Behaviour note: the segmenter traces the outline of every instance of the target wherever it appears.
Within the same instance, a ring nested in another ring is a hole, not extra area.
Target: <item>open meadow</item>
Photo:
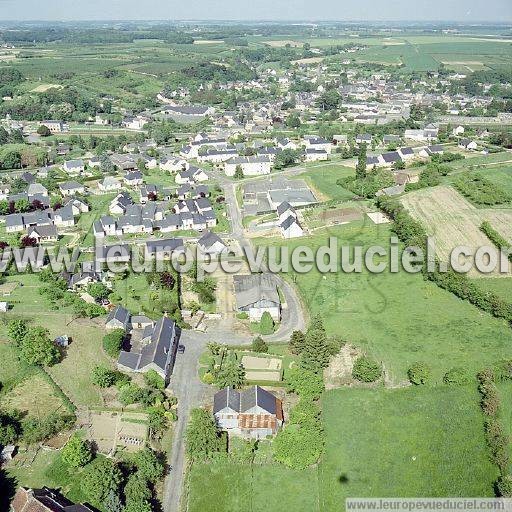
[[[493,496],[493,484],[498,472],[489,461],[483,431],[483,419],[478,403],[476,383],[463,387],[423,387],[387,390],[383,389],[338,389],[324,393],[322,405],[326,439],[326,451],[318,465],[302,471],[293,470],[271,462],[258,460],[258,450],[253,464],[232,461],[193,465],[189,477],[188,511],[197,512],[207,509],[213,512],[233,512],[242,509],[273,512],[284,510],[315,512],[332,512],[343,511],[346,497],[363,496],[374,497],[411,496]],[[260,444],[259,450],[265,450],[266,446]]]
[[[403,272],[372,274],[365,270],[361,273],[335,273],[322,276],[315,268],[310,273],[290,273],[284,276],[296,284],[309,312],[323,317],[328,333],[338,335],[343,339],[364,350],[376,359],[383,362],[387,376],[391,382],[399,383],[407,379],[407,369],[415,362],[420,361],[431,365],[434,382],[441,382],[444,373],[453,367],[463,365],[476,372],[485,364],[500,358],[512,357],[512,331],[505,321],[496,319],[430,282],[424,281],[421,275]],[[337,238],[339,245],[360,246],[364,249],[372,245],[388,247],[391,234],[388,225],[374,225],[364,221],[317,231],[315,235],[285,243],[281,240],[257,240],[262,245],[287,245],[291,251],[294,247],[306,245],[314,250],[327,243],[329,237]]]

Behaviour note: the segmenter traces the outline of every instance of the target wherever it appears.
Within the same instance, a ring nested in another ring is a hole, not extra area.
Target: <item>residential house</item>
[[[184,254],[185,250],[183,239],[175,238],[165,239],[150,241],[146,242],[145,249],[146,247],[146,253],[152,257],[159,260],[168,259]]]
[[[131,196],[128,192],[122,192],[115,197],[111,202],[109,206],[109,213],[116,215],[121,215],[125,213],[128,207],[134,204],[134,202]]]
[[[203,254],[213,256],[217,256],[229,250],[225,243],[221,240],[219,236],[212,232],[208,231],[199,239],[197,244],[199,251]]]
[[[401,159],[405,161],[411,160],[415,158],[415,154],[413,149],[410,147],[402,147],[397,150],[398,153]]]
[[[55,120],[45,120],[40,123],[40,126],[45,126],[49,129],[52,134],[59,133],[66,131],[66,126],[63,121]]]
[[[64,166],[64,170],[68,175],[73,176],[77,176],[84,172],[85,169],[85,165],[83,160],[79,159],[74,159],[76,160],[70,160],[65,162],[63,168]]]
[[[420,156],[426,158],[437,154],[441,154],[440,155],[444,153],[444,148],[441,144],[437,144],[435,145],[431,145],[424,148],[420,150],[419,154]]]
[[[131,332],[131,344],[128,350],[121,350],[117,363],[119,368],[123,370],[139,373],[144,373],[150,370],[156,371],[164,380],[167,385],[174,366],[181,330],[172,319],[164,316],[153,325],[147,326],[142,330],[136,330]]]
[[[108,315],[105,322],[105,328],[110,330],[117,329],[122,329],[126,331],[130,328],[130,314],[128,310],[121,306],[116,306]]]
[[[324,138],[316,136],[304,136],[304,142],[306,149],[322,150],[329,154],[332,152],[332,143]]]
[[[121,190],[122,186],[121,182],[116,178],[111,176],[106,176],[102,181],[98,183],[98,187],[101,192],[107,193],[116,191]]]
[[[76,504],[65,498],[57,491],[44,487],[40,489],[35,489],[20,487],[17,491],[11,503],[11,508],[12,512],[92,512],[95,510],[84,504]]]
[[[364,144],[371,145],[373,139],[371,134],[365,133],[361,134],[357,134],[355,141],[357,145]]]
[[[192,166],[184,170],[178,171],[175,177],[175,182],[180,185],[187,183],[192,184],[198,182],[203,182],[209,179],[207,174],[202,169]]]
[[[468,138],[464,138],[459,141],[458,146],[459,148],[467,150],[475,150],[478,148],[478,144],[473,140]]]
[[[28,237],[35,239],[37,243],[46,242],[56,242],[58,239],[58,235],[57,228],[53,225],[49,225],[47,226],[33,226],[28,228],[27,233]]]
[[[325,150],[321,149],[307,148],[305,152],[305,161],[308,162],[324,161],[328,160],[329,156],[329,155]]]
[[[259,321],[264,312],[269,312],[272,317],[275,321],[279,321],[281,314],[281,305],[276,283],[274,276],[267,274],[253,274],[249,275],[234,275],[233,277],[236,299],[237,312],[247,312],[251,321]]]
[[[252,439],[262,439],[276,434],[283,424],[284,420],[282,405],[281,401],[268,391],[258,386],[253,386],[240,392],[231,388],[225,388],[216,393],[214,397],[213,413],[218,428],[226,432],[230,435],[234,435]]]
[[[85,194],[85,186],[75,181],[72,181],[59,184],[59,188],[60,192],[63,196],[70,196],[78,194]]]
[[[247,157],[239,157],[228,160],[224,165],[224,171],[227,176],[234,176],[238,167],[244,176],[250,176],[270,174],[272,165],[269,156],[249,156]]]
[[[141,172],[139,171],[130,171],[125,174],[123,179],[125,184],[129,186],[139,186],[143,184],[143,176]]]
[[[160,169],[173,173],[186,169],[189,166],[186,160],[182,158],[170,157],[165,157],[161,159],[159,165]]]
[[[27,194],[28,196],[32,196],[41,195],[41,196],[48,197],[48,190],[42,184],[35,182],[37,183],[32,183],[28,185],[27,190]]]
[[[288,239],[300,237],[304,235],[304,232],[297,218],[291,215],[290,214],[283,222],[279,224],[283,238]]]
[[[95,261],[100,264],[107,263],[107,264],[114,263],[129,263],[131,256],[131,245],[116,244],[118,245],[104,246],[97,246],[95,253]]]

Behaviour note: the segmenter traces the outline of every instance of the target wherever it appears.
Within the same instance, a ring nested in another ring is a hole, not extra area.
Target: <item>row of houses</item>
[[[441,145],[431,145],[420,149],[419,151],[415,152],[413,148],[409,147],[400,148],[395,151],[386,152],[375,156],[371,156],[367,157],[366,162],[367,168],[374,167],[390,167],[399,162],[405,162],[410,161],[418,157],[426,158],[436,154],[443,154],[445,148]]]

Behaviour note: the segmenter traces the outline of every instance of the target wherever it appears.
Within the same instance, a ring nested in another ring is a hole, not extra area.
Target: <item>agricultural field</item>
[[[296,284],[310,314],[319,314],[323,317],[328,333],[337,335],[370,354],[376,359],[383,362],[388,380],[396,384],[407,380],[406,371],[415,361],[424,361],[432,367],[434,382],[441,382],[444,373],[453,367],[464,365],[476,372],[485,364],[500,358],[506,358],[512,355],[512,331],[506,322],[494,318],[423,279],[421,275],[402,272],[373,274],[364,270],[360,273],[347,273],[339,272],[324,277],[314,268],[310,273],[291,273],[284,275]],[[307,245],[314,250],[327,243],[328,237],[336,237],[340,246],[345,245],[367,247],[377,245],[388,248],[391,234],[388,225],[372,225],[369,220],[317,231],[315,235],[286,243],[291,252],[294,247]],[[255,242],[260,245],[285,245],[281,240],[270,241],[261,239]]]
[[[3,356],[0,361],[0,380],[7,388],[21,383],[24,378],[34,375],[34,370],[24,365],[17,359],[13,348],[8,344],[7,325],[10,319],[26,318],[32,325],[44,326],[49,330],[51,339],[61,335],[68,335],[73,340],[65,352],[61,362],[47,370],[49,375],[75,405],[100,405],[102,401],[100,391],[91,383],[90,376],[92,368],[99,364],[110,365],[110,361],[101,348],[101,344],[104,333],[103,324],[105,318],[91,319],[76,318],[68,307],[51,310],[46,298],[37,293],[40,283],[36,274],[26,274],[6,278],[8,282],[15,282],[19,283],[15,290],[6,299],[14,306],[9,312],[2,314],[0,325],[0,352]]]
[[[291,470],[276,464],[239,464],[226,462],[215,464],[199,464],[193,465],[189,478],[189,498],[187,511],[192,512],[201,512],[205,510],[212,512],[232,512],[244,510],[276,512],[283,510],[292,510],[296,512],[313,512],[318,510],[317,472],[315,468],[304,470]]]
[[[443,261],[449,261],[451,251],[458,246],[470,246],[475,251],[479,246],[491,245],[489,240],[480,230],[480,226],[485,219],[505,238],[512,240],[512,210],[501,210],[476,208],[451,187],[439,186],[413,192],[405,195],[401,199],[402,203],[412,216],[423,224],[428,234],[435,237],[437,256]],[[475,268],[473,275],[479,275]]]
[[[357,62],[370,62],[388,65],[402,65],[405,71],[432,71],[438,69],[441,64],[452,70],[467,72],[504,65],[509,63],[510,48],[508,40],[497,40],[435,36],[431,37],[421,36],[409,36],[395,38],[381,39],[377,44],[369,45],[365,42],[368,47],[354,54]],[[360,42],[358,38],[354,40]]]

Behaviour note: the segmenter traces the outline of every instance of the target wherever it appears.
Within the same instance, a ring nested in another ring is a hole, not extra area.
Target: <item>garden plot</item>
[[[282,378],[282,361],[280,358],[262,357],[244,355],[241,360],[241,362],[246,371],[246,379],[250,381],[259,381],[280,382]]]
[[[411,214],[415,218],[423,224],[428,234],[435,237],[436,247],[436,255],[443,261],[449,261],[451,252],[456,246],[467,246],[476,251],[477,247],[493,245],[480,230],[480,226],[485,219],[506,239],[512,240],[512,210],[478,209],[466,200],[453,188],[446,186],[440,186],[414,192],[403,196],[401,200],[404,206]],[[483,275],[475,270],[470,274],[475,277]]]
[[[147,438],[148,431],[147,418],[146,414],[133,412],[127,413],[123,413],[112,411],[99,411],[97,412],[91,412],[88,427],[88,438],[95,443],[101,453],[110,454],[114,453],[119,446],[129,451],[138,451],[144,446]]]

